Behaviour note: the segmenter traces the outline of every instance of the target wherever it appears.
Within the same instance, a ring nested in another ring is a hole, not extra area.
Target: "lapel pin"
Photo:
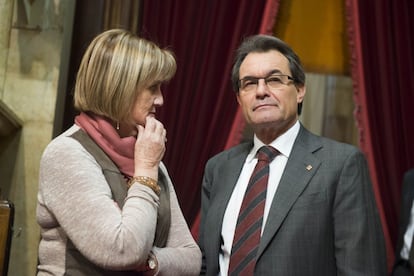
[[[311,165],[307,165],[306,168],[309,172],[312,168],[312,166]]]

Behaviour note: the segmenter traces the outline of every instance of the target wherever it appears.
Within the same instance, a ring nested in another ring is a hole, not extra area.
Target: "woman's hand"
[[[158,180],[158,168],[159,164],[163,157],[165,152],[166,131],[162,123],[153,117],[146,117],[146,122],[145,127],[139,125],[137,126],[138,130],[137,140],[135,146],[135,152],[134,156],[135,162],[135,171],[134,176],[141,175],[150,177]]]

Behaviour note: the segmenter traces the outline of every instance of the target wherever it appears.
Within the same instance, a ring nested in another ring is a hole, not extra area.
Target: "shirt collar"
[[[271,142],[270,145],[276,149],[284,156],[288,159],[296,138],[299,132],[300,126],[299,120],[297,120],[295,124],[284,133]],[[256,158],[256,154],[259,148],[265,145],[263,142],[258,139],[255,134],[253,139],[254,145],[246,159],[246,162],[252,162]]]

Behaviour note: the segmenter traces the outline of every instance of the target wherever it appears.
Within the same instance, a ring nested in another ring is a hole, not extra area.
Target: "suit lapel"
[[[306,187],[312,177],[320,165],[320,161],[313,156],[312,152],[321,147],[320,143],[317,142],[316,138],[302,127],[298,135],[287,163],[275,195],[274,196],[258,250],[258,259],[275,235],[297,199]]]
[[[218,260],[218,256],[220,251],[222,223],[226,209],[236,183],[238,179],[246,158],[251,148],[252,144],[248,143],[242,145],[241,150],[238,150],[234,153],[230,153],[227,160],[221,164],[219,164],[219,170],[218,174],[222,179],[215,185],[213,193],[212,201],[210,204],[210,209],[207,215],[208,225],[214,225],[214,228],[210,228],[208,229],[211,242],[206,240],[206,246],[214,247],[208,252],[215,252],[216,256],[212,257]]]

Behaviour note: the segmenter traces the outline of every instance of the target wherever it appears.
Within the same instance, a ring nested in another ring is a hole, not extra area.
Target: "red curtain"
[[[354,82],[354,97],[356,106],[355,115],[358,125],[360,137],[360,147],[365,153],[368,160],[377,201],[379,207],[388,249],[388,262],[390,269],[394,258],[394,248],[398,233],[398,219],[400,203],[402,177],[404,172],[414,166],[414,129],[413,125],[414,111],[414,13],[414,0],[376,0],[368,1],[346,0],[349,41],[351,52],[352,77]]]
[[[222,150],[225,146],[237,107],[237,103],[230,82],[230,73],[234,52],[243,37],[256,33],[259,28],[266,0],[253,1],[249,0],[182,0],[178,1],[170,0],[143,0],[141,30],[141,36],[146,37],[156,42],[163,47],[167,46],[175,52],[178,65],[177,74],[173,79],[164,89],[165,104],[160,110],[159,117],[166,127],[168,140],[166,154],[164,159],[174,183],[181,206],[188,223],[192,224],[199,211],[201,183],[205,164],[210,157]]]
[[[267,0],[262,15],[260,28],[258,32],[264,34],[272,34],[279,6],[279,0]],[[229,133],[227,139],[224,149],[226,149],[236,145],[242,140],[244,128],[245,128],[245,121],[241,111],[240,107],[238,107],[232,121],[232,125]],[[193,224],[192,231],[194,237],[198,238],[200,216],[198,214]]]

